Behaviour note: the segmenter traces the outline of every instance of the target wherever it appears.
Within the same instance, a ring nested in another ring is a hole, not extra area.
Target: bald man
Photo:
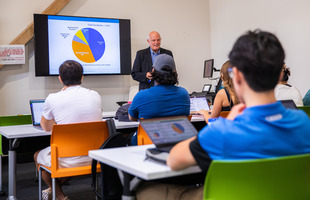
[[[159,33],[155,31],[153,31],[149,33],[147,41],[149,45],[149,47],[145,49],[139,50],[136,55],[131,74],[134,80],[138,81],[139,83],[139,90],[146,89],[150,88],[150,87],[154,86],[154,82],[153,82],[151,74],[156,57],[160,54],[167,54],[173,57],[172,52],[168,50],[161,48],[160,49],[161,42],[161,38]]]

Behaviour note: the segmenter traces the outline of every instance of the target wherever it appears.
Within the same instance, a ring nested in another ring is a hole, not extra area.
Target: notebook
[[[198,111],[202,109],[207,110],[207,111],[211,109],[210,108],[207,100],[206,97],[191,97],[190,100],[190,114],[194,114]]]
[[[44,102],[46,101],[43,99],[39,99],[41,100],[30,100],[30,106],[32,121],[33,126],[36,128],[42,129],[43,130],[40,125],[41,117],[42,117]]]
[[[170,151],[174,145],[181,141],[182,141],[197,135],[198,133],[195,128],[186,116],[178,116],[174,117],[157,118],[149,119],[145,119],[140,121],[140,123],[143,128],[154,144],[155,144],[156,148],[147,149],[146,154],[147,158],[148,158],[165,163]]]

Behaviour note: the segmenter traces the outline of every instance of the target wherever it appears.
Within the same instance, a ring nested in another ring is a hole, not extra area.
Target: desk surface
[[[42,136],[51,135],[51,132],[46,132],[43,130],[38,129],[34,127],[33,126],[32,124],[28,124],[26,125],[6,126],[4,126],[0,127],[0,134],[4,136],[8,139],[20,138],[31,137],[35,137]],[[118,122],[120,121],[114,119],[116,128],[119,129],[133,128],[137,128],[139,124],[139,122]],[[201,121],[205,121],[203,117],[199,115],[193,115],[191,122]]]
[[[176,171],[172,171],[167,165],[154,161],[149,160],[145,160],[145,155],[146,149],[150,148],[154,148],[154,145],[143,145],[141,146],[137,146],[116,148],[97,150],[89,151],[89,156],[94,159],[111,166],[120,170],[141,178],[145,180],[150,180],[162,178],[166,178],[176,176],[200,172],[200,167],[196,166],[191,167],[184,170]]]
[[[32,126],[34,125],[31,124],[27,124],[29,125],[24,125],[8,126],[4,126],[0,127],[0,134],[4,136],[8,139],[22,138],[31,137],[35,137],[42,136],[51,135],[51,132],[46,132],[43,130],[38,129]]]

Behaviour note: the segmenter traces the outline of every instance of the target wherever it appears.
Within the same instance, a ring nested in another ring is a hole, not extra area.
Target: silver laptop
[[[195,128],[186,116],[178,116],[176,117],[169,117],[161,118],[145,119],[140,121],[141,125],[156,147],[154,150],[154,148],[148,149],[146,153],[148,158],[159,161],[165,162],[169,152],[175,144],[182,141],[197,135],[198,133]]]
[[[33,126],[36,128],[41,129],[43,130],[40,125],[40,123],[43,111],[43,108],[45,100],[44,99],[41,99],[37,100],[30,100],[29,103],[30,101],[30,106],[32,121]]]
[[[202,109],[206,110],[206,111],[210,110],[210,107],[206,98],[207,97],[191,97],[190,100],[190,114],[194,114],[198,111]]]

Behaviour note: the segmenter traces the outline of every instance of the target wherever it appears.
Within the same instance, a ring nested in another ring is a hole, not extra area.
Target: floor
[[[17,187],[16,191],[18,200],[38,200],[38,183],[36,180],[35,166],[34,162],[27,162],[29,163],[17,164]],[[95,199],[95,195],[91,187],[91,176],[83,176],[79,177],[75,177],[69,180],[69,185],[62,186],[66,195],[72,200],[91,200]],[[3,161],[3,191],[8,192],[8,168],[7,159],[4,158]],[[4,200],[7,199],[7,194],[4,196],[0,196],[0,200]],[[43,184],[43,189],[45,189],[47,185]]]

